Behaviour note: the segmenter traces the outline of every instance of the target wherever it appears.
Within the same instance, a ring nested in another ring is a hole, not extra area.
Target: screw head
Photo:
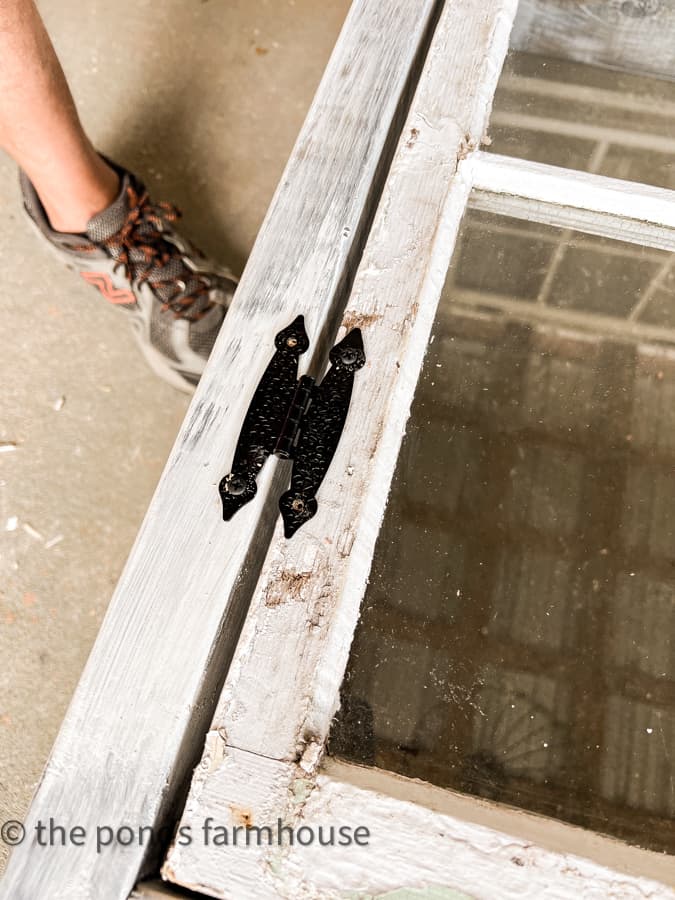
[[[241,475],[232,475],[227,479],[225,487],[227,492],[232,495],[238,496],[244,493],[246,489],[246,480]]]
[[[290,336],[286,339],[286,343],[287,347],[292,348],[296,347],[298,344],[298,340],[295,336]]]
[[[360,355],[358,351],[352,348],[344,348],[341,353],[341,361],[346,365],[352,365],[358,361]]]
[[[291,505],[292,509],[296,512],[303,512],[305,507],[304,501],[300,498],[297,498],[292,501]]]

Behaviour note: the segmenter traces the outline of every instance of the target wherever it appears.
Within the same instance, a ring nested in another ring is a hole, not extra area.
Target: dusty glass
[[[667,253],[481,213],[468,214],[444,289],[404,442],[343,687],[342,710],[333,726],[329,750],[335,755],[558,818],[659,850],[675,851],[675,383],[675,295]]]
[[[675,82],[610,70],[580,63],[533,54],[510,51],[498,84],[489,129],[491,144],[484,149],[502,154],[550,164],[673,189],[675,185]]]

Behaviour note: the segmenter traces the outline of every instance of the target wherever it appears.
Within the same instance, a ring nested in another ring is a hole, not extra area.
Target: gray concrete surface
[[[148,372],[130,336],[124,318],[38,246],[20,214],[14,164],[0,155],[0,329],[3,349],[0,363],[0,639],[0,821],[23,816],[187,405],[187,400]],[[90,133],[100,149],[144,175],[155,196],[176,202],[184,211],[184,227],[203,249],[241,271],[350,3],[346,0],[191,0],[88,2],[45,0],[40,6]],[[6,848],[0,843],[0,872],[6,860]]]

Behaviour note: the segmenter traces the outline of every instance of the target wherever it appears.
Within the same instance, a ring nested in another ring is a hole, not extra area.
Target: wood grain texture
[[[251,778],[252,760],[264,760],[271,767],[266,783],[261,770],[250,793],[258,804],[278,795],[278,809],[285,812],[288,788],[280,788],[279,772],[314,774],[338,701],[339,691],[396,460],[445,275],[471,185],[458,170],[458,162],[478,146],[485,129],[493,93],[507,46],[516,0],[456,0],[443,10],[408,119],[405,125],[343,319],[344,328],[361,327],[368,361],[357,375],[346,428],[327,477],[318,493],[319,511],[290,542],[284,540],[278,524],[208,739],[205,760],[213,759],[213,741],[223,741],[223,758],[239,753],[240,766],[229,763],[225,773],[207,761],[193,784],[183,822],[199,822],[211,808],[226,814]],[[214,896],[239,897],[230,880],[244,861],[227,868],[213,850],[173,847],[164,869],[165,876],[183,885],[197,885]],[[267,874],[254,865],[248,892],[259,889],[266,897]]]
[[[160,826],[180,796],[203,740],[278,511],[269,496],[275,470],[269,464],[261,478],[257,498],[230,523],[222,523],[217,484],[231,462],[238,432],[256,384],[272,354],[274,334],[304,311],[308,332],[315,342],[341,296],[373,210],[373,182],[389,152],[390,132],[434,6],[433,0],[356,1],[352,8],[263,225],[224,326],[165,469],[68,712],[25,823],[29,838],[15,850],[0,886],[2,900],[115,900],[126,897],[149,862],[147,846],[115,844],[99,854],[89,839],[84,847],[38,847],[33,839],[37,822],[51,818],[69,828],[80,826],[90,837],[98,825]],[[305,365],[315,365],[322,351],[320,340],[305,357]]]
[[[307,847],[292,847],[285,862],[282,896],[333,899],[353,891],[361,896],[379,896],[398,889],[413,891],[453,890],[474,900],[566,900],[577,896],[590,900],[617,898],[624,900],[675,900],[675,891],[656,881],[622,874],[570,853],[555,853],[520,837],[480,825],[396,796],[391,782],[398,777],[385,774],[380,780],[381,791],[350,783],[343,771],[338,778],[322,775],[302,808],[302,823],[317,830],[319,825],[348,823],[367,827],[371,835],[368,847],[320,847],[316,842]],[[583,831],[578,844],[584,848]],[[366,770],[363,782],[370,776]]]
[[[414,803],[432,812],[450,816],[463,822],[512,836],[528,845],[533,853],[536,847],[561,856],[579,856],[589,858],[615,875],[640,876],[675,888],[675,866],[667,855],[628,845],[622,841],[537,814],[443,788],[380,769],[356,765],[329,758],[322,764],[322,773],[336,783],[341,782],[366,791],[384,795],[403,802]]]
[[[211,728],[225,730],[228,745],[279,759],[294,760],[322,745],[332,718],[395,462],[457,229],[465,207],[470,183],[457,172],[458,160],[478,144],[485,127],[492,94],[507,45],[510,17],[516,6],[511,0],[492,0],[479,8],[469,0],[448,5],[435,35],[415,101],[400,142],[343,320],[345,327],[361,326],[367,355],[366,367],[356,374],[352,403],[342,439],[319,496],[319,512],[289,543],[277,529],[253,599],[250,613]]]
[[[278,820],[289,826],[297,826],[302,807],[311,783],[306,773],[294,764],[227,747],[221,735],[214,731],[209,736],[201,765],[195,773],[191,793],[180,823],[184,840],[175,842],[170,856],[162,869],[162,876],[169,881],[213,897],[253,900],[273,900],[280,895],[277,880],[285,855],[284,846],[266,844],[264,831],[259,847],[253,828],[272,828],[273,839],[278,833]],[[215,841],[215,827],[225,829],[218,845]],[[249,846],[245,843],[248,828]]]
[[[513,49],[575,60],[581,62],[669,78],[675,78],[675,0],[521,0],[512,36]]]
[[[165,877],[222,898],[254,897],[333,898],[352,892],[371,896],[404,889],[450,896],[565,898],[579,894],[590,897],[674,898],[667,888],[643,877],[645,857],[626,852],[626,875],[578,857],[595,854],[609,842],[582,832],[577,856],[535,845],[531,838],[477,824],[424,801],[410,780],[380,783],[381,791],[347,776],[344,769],[318,775],[326,738],[334,712],[397,455],[443,282],[477,167],[471,163],[484,132],[493,90],[506,49],[515,3],[493,0],[479,5],[469,0],[457,0],[444,8],[342,321],[345,327],[362,327],[368,362],[358,375],[346,429],[326,481],[319,493],[319,512],[291,542],[285,542],[277,528],[212,726],[181,824],[197,828],[211,814],[230,827],[243,813],[257,825],[272,824],[277,816],[300,825],[368,825],[375,836],[369,848],[258,850],[245,857],[236,848],[172,847],[163,871]],[[589,203],[589,213],[619,216],[606,200]]]
[[[473,170],[465,176],[471,179],[474,187],[469,204],[474,208],[558,226],[574,228],[606,237],[667,250],[675,250],[675,191],[489,153],[477,152],[462,165]]]
[[[674,876],[670,859],[564,824],[461,795],[382,771],[331,761],[321,772],[310,775],[298,765],[228,748],[221,736],[214,734],[209,740],[182,823],[186,840],[175,848],[162,874],[175,880],[180,872],[193,874],[185,886],[223,900],[276,900],[341,900],[346,896],[370,897],[403,891],[437,891],[446,900],[510,900],[565,900],[578,895],[591,900],[675,900]],[[367,846],[320,846],[318,836],[321,828],[324,841],[342,827],[367,829]],[[227,844],[213,845],[216,827],[227,833]],[[288,832],[278,842],[278,819],[293,832],[293,845]],[[203,839],[205,822],[209,829],[209,846]]]

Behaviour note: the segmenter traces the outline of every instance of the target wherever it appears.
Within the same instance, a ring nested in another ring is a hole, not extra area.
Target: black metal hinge
[[[223,518],[227,521],[257,493],[256,477],[270,454],[293,460],[290,489],[281,496],[279,503],[286,538],[290,537],[317,512],[316,494],[327,472],[340,439],[350,402],[355,372],[365,364],[365,354],[360,329],[353,329],[329,352],[331,366],[320,384],[307,375],[297,378],[299,356],[309,348],[309,340],[304,325],[304,318],[300,315],[275,337],[276,351],[258,385],[241,429],[230,474],[221,479],[219,490],[223,506]]]

